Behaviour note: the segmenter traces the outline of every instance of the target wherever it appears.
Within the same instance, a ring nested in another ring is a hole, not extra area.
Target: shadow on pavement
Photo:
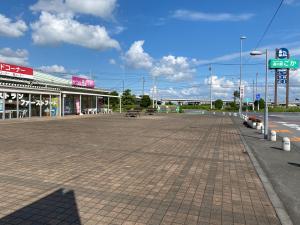
[[[271,148],[276,150],[283,151],[283,149],[279,147],[271,147]]]
[[[80,217],[78,211],[74,191],[66,191],[63,189],[58,189],[58,190],[45,197],[10,214],[0,219],[0,224],[24,224],[28,225],[45,224],[68,224],[81,225]]]
[[[293,166],[300,167],[300,164],[298,163],[288,162],[288,164]]]

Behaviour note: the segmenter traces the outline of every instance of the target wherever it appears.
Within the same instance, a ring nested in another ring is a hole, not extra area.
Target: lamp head
[[[255,51],[251,51],[250,54],[252,56],[257,56],[265,54],[264,53],[260,51],[254,50]]]
[[[246,36],[240,36],[241,41],[242,40],[246,39]]]

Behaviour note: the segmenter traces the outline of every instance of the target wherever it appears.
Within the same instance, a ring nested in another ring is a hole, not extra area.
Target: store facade
[[[111,98],[121,98],[118,96],[110,96],[108,91],[102,90],[94,87],[94,82],[85,78],[76,77],[71,80],[61,78],[48,74],[37,71],[33,71],[32,69],[3,63],[0,63],[0,116],[3,120],[10,119],[44,117],[57,117],[71,115],[94,114],[105,111],[110,112],[109,104],[105,106],[101,103],[103,98]],[[75,79],[77,83],[73,83]]]

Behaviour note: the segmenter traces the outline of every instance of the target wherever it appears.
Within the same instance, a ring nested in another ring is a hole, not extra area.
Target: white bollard
[[[237,115],[237,113],[232,114],[234,115],[235,118]]]
[[[223,116],[227,115],[225,114],[227,113],[223,112]]]
[[[215,115],[215,112],[213,112],[213,115]]]
[[[262,125],[261,128],[261,134],[264,134],[264,125]]]
[[[231,116],[231,113],[229,111],[229,116]]]
[[[273,130],[269,133],[271,133],[270,138],[271,141],[276,141],[276,131]]]
[[[290,151],[291,150],[290,139],[288,137],[284,137],[282,141],[282,147],[284,151]]]

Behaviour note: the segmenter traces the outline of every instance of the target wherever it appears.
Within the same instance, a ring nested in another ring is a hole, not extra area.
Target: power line
[[[255,50],[259,47],[262,41],[269,30],[273,22],[281,7],[284,1],[285,0],[281,0],[280,4],[279,5],[276,10],[271,19],[267,25],[267,26],[264,31],[255,48]]]

